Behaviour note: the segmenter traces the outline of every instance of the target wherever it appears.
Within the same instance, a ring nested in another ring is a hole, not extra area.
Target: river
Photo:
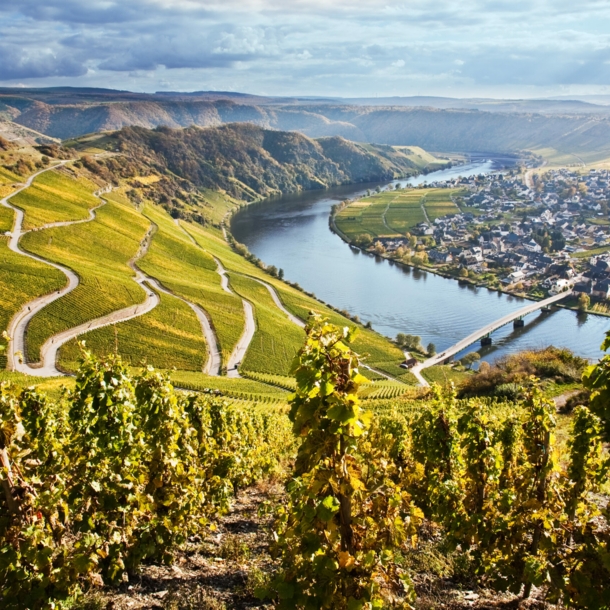
[[[329,229],[328,220],[331,206],[338,201],[365,192],[370,185],[353,185],[320,191],[312,191],[264,201],[246,207],[233,217],[231,228],[236,239],[267,264],[282,268],[287,279],[297,282],[305,289],[314,293],[322,300],[358,316],[364,322],[370,321],[374,329],[390,338],[402,333],[420,335],[424,347],[432,341],[439,353],[486,324],[522,307],[525,300],[482,288],[472,287],[429,273],[401,266],[350,247]],[[599,348],[605,333],[610,327],[610,318],[558,309],[550,313],[534,313],[526,317],[524,328],[516,329],[509,325],[493,333],[493,346],[482,348],[473,346],[465,351],[479,351],[483,360],[492,361],[498,357],[516,351],[553,345],[566,347],[587,358],[598,359],[602,354]],[[480,158],[467,164],[398,182],[414,184],[490,172],[496,169],[498,160]]]

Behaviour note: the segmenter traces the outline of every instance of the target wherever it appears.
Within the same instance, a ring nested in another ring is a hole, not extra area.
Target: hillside
[[[65,140],[87,133],[118,130],[128,126],[151,128],[165,126],[174,128],[195,126],[206,127],[236,122],[248,122],[267,129],[300,132],[312,138],[339,136],[354,141],[393,145],[412,145],[435,151],[493,152],[550,149],[563,153],[594,159],[610,156],[610,115],[607,107],[579,102],[548,100],[531,101],[455,100],[439,98],[404,98],[367,105],[368,100],[321,100],[277,99],[235,94],[206,93],[140,94],[102,90],[51,89],[30,91],[3,89],[0,93],[0,116],[37,132]]]
[[[321,138],[314,140],[295,132],[279,132],[244,123],[203,129],[195,127],[183,129],[158,128],[154,130],[137,127],[128,127],[114,133],[77,141],[70,144],[81,150],[93,150],[118,151],[139,166],[163,175],[179,177],[195,187],[223,191],[234,197],[246,200],[349,183],[381,181],[419,172],[422,168],[422,153],[408,149],[398,150],[385,146],[369,145],[365,147],[338,137]],[[444,162],[429,158],[433,168]]]
[[[219,225],[225,215],[248,199],[287,191],[414,172],[426,154],[422,151],[368,150],[338,138],[319,143],[299,134],[268,131],[252,125],[233,125],[216,128],[177,130],[132,128],[72,143],[72,149],[51,145],[34,147],[0,139],[0,230],[0,253],[5,263],[0,274],[0,327],[13,337],[9,352],[0,352],[1,367],[34,376],[54,376],[77,369],[82,339],[95,354],[120,353],[133,367],[146,363],[170,372],[181,387],[212,390],[246,402],[282,403],[293,383],[285,378],[303,338],[304,321],[312,310],[324,314],[341,326],[352,324],[345,316],[280,279],[274,267],[270,269],[236,244],[231,245]],[[384,372],[370,372],[371,380],[382,379],[383,395],[400,395],[414,379],[398,366],[404,355],[392,342],[362,326],[353,346],[369,356],[369,365]]]

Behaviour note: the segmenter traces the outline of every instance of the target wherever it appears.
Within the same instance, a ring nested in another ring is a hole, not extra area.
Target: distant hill
[[[41,133],[64,139],[88,133],[117,130],[128,126],[209,127],[235,122],[247,122],[266,129],[300,132],[312,138],[339,136],[354,141],[393,145],[411,145],[434,151],[497,152],[550,148],[560,152],[579,155],[610,156],[610,107],[576,100],[465,100],[432,97],[340,100],[259,97],[245,94],[213,92],[143,94],[111,90],[59,88],[30,90],[0,88],[0,116]]]
[[[228,125],[208,128],[191,127],[183,129],[159,128],[152,130],[141,127],[126,127],[116,132],[92,138],[88,137],[71,143],[81,149],[102,149],[119,153],[130,161],[162,175],[179,178],[196,187],[224,191],[234,197],[246,200],[349,183],[383,181],[429,169],[435,169],[447,162],[432,158],[422,150],[400,149],[379,145],[360,145],[336,136],[313,140],[299,133],[270,130],[246,123],[233,123]]]

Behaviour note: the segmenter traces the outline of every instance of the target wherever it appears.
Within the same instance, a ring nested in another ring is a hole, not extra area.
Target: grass
[[[8,247],[8,237],[0,237],[0,332],[8,328],[9,321],[20,309],[24,304],[39,296],[53,292],[65,286],[66,279],[63,273],[47,265],[11,251]],[[7,363],[5,355],[0,351],[0,368],[5,368]]]
[[[437,365],[425,369],[422,371],[422,375],[429,383],[436,383],[440,385],[446,385],[451,382],[458,384],[465,379],[471,376],[473,374],[471,373],[463,371],[458,371],[449,366]]]
[[[230,277],[231,287],[241,296],[253,304],[256,324],[256,331],[241,365],[246,370],[255,372],[285,375],[289,372],[290,367],[295,355],[304,343],[305,336],[302,329],[288,320],[286,316],[274,303],[266,287],[251,278],[231,272]]]
[[[59,361],[64,369],[72,371],[77,370],[80,353],[78,341],[85,340],[87,349],[99,357],[116,352],[121,355],[124,361],[133,366],[140,366],[143,362],[158,369],[175,369],[191,371],[201,371],[207,360],[207,350],[198,318],[190,307],[178,298],[160,293],[160,304],[147,314],[116,325],[97,329],[67,343],[59,351]]]
[[[146,273],[162,282],[164,286],[193,303],[200,305],[208,314],[216,335],[223,362],[225,364],[242,334],[244,326],[244,314],[241,299],[222,290],[220,282],[220,277],[216,271],[216,264],[212,257],[192,242],[189,238],[165,211],[155,206],[147,205],[143,213],[158,226],[148,252],[137,264]]]
[[[602,246],[604,247],[593,248],[584,251],[572,253],[570,257],[577,258],[586,258],[600,254],[610,251],[610,246]]]
[[[57,333],[125,307],[144,301],[144,291],[132,280],[134,274],[127,262],[134,257],[150,223],[133,208],[112,203],[108,203],[97,211],[96,219],[92,222],[28,233],[22,239],[21,243],[24,249],[71,268],[79,275],[80,283],[72,292],[48,305],[32,319],[28,328],[27,341],[27,356],[30,361],[38,361],[40,347],[48,338]]]
[[[30,187],[11,198],[10,203],[25,211],[24,230],[38,228],[49,223],[87,219],[90,210],[101,202],[91,194],[99,188],[93,183],[83,178],[75,179],[58,170],[52,170],[39,175]]]

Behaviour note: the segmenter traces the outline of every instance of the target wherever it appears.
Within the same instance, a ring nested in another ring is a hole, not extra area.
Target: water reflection
[[[487,323],[523,306],[525,300],[441,277],[398,264],[393,264],[375,255],[362,256],[360,251],[348,246],[328,228],[328,216],[332,205],[338,201],[361,194],[373,185],[358,185],[300,194],[254,204],[245,208],[234,217],[232,227],[235,237],[265,262],[284,269],[286,278],[297,282],[307,290],[314,292],[323,300],[360,317],[364,321],[371,321],[376,330],[392,338],[399,332],[420,335],[424,345],[432,341],[440,352]],[[583,356],[595,358],[600,355],[599,346],[606,330],[610,329],[610,319],[592,315],[582,317],[571,311],[560,309],[550,314],[532,314],[525,319],[525,327],[516,330],[510,325],[493,333],[493,344],[482,353],[490,360],[512,351],[555,344],[568,347]],[[443,177],[484,173],[492,168],[492,161],[486,161],[414,178],[412,182],[432,181]],[[466,351],[481,350],[478,344]]]

